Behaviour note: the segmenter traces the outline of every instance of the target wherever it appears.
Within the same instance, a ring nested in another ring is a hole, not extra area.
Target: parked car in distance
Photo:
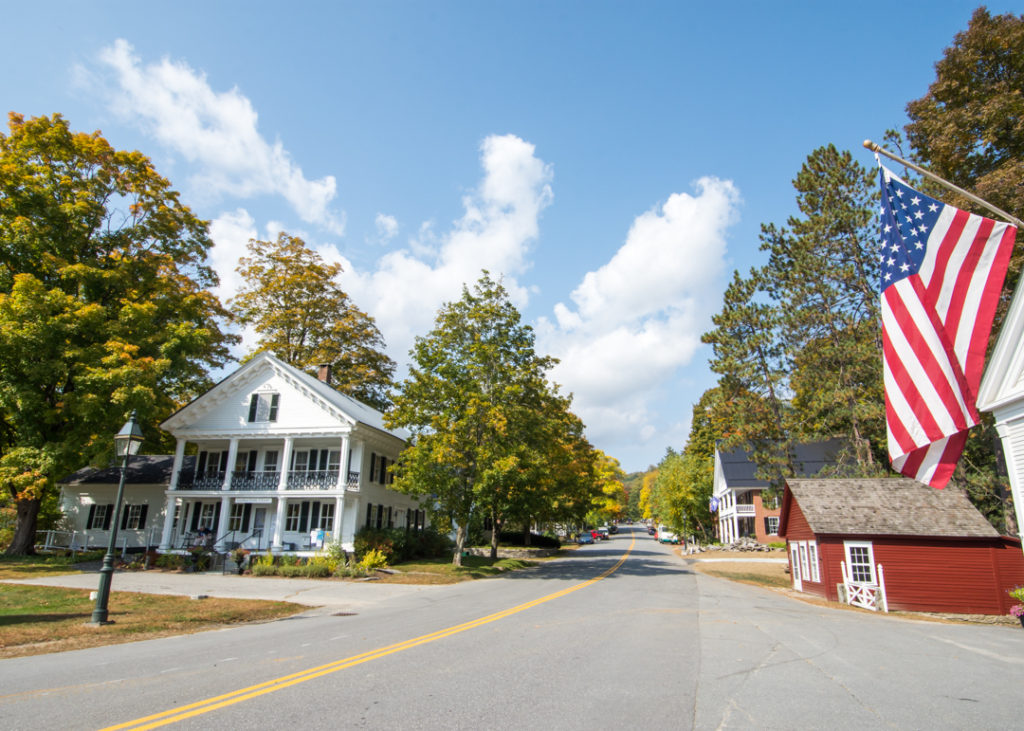
[[[659,525],[657,531],[656,537],[659,543],[667,543],[678,544],[679,540],[678,536],[664,525]]]
[[[589,544],[593,544],[595,542],[593,537],[589,531],[584,531],[579,535],[577,539],[577,543],[581,545]]]
[[[601,526],[598,530],[599,535],[602,540],[608,540],[610,537],[610,529],[606,526]]]
[[[610,534],[616,534],[618,530],[618,526],[615,524],[609,524],[608,529]]]
[[[649,535],[655,536],[657,531],[654,525],[648,525],[647,529]]]

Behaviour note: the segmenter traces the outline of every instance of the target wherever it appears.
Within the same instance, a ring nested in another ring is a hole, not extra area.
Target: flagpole
[[[876,153],[881,154],[907,167],[952,190],[998,215],[1019,228],[1024,228],[1024,222],[973,194],[951,183],[923,168],[899,157],[883,148],[870,140],[865,140],[862,146]]]

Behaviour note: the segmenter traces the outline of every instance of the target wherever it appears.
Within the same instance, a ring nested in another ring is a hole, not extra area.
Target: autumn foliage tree
[[[312,373],[322,365],[331,365],[332,387],[383,411],[387,409],[395,364],[384,352],[384,340],[372,317],[355,306],[336,280],[343,270],[340,264],[328,264],[301,239],[281,232],[274,241],[252,240],[248,243],[249,256],[241,259],[237,270],[243,281],[238,293],[228,304],[239,321],[255,330],[259,337],[255,352],[269,352],[289,364]]]
[[[157,423],[208,385],[207,370],[227,362],[229,337],[221,330],[227,314],[210,289],[218,280],[205,261],[211,244],[205,222],[197,218],[142,153],[115,150],[99,133],[75,133],[60,115],[27,119],[12,112],[7,135],[0,134],[0,487],[17,506],[17,526],[7,553],[32,553],[41,499],[53,493],[56,479],[90,462],[111,456],[113,437],[133,407],[148,426],[149,440],[159,440]]]

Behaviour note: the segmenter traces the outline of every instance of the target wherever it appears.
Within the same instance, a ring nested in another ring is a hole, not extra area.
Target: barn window
[[[851,580],[856,583],[876,583],[875,578],[872,543],[865,543],[844,542],[847,560],[848,574]]]
[[[810,580],[814,582],[820,583],[819,559],[818,548],[815,541],[808,541],[808,553],[811,573]]]

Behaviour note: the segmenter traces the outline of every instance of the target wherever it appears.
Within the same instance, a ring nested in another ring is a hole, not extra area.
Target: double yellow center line
[[[634,536],[630,545],[621,558],[610,568],[595,578],[511,608],[435,632],[268,681],[204,700],[106,728],[102,731],[113,731],[117,729],[132,729],[136,731],[155,728],[177,722],[270,693],[367,662],[438,640],[499,620],[539,605],[565,596],[602,580],[617,571],[626,560],[635,546],[636,540]]]

